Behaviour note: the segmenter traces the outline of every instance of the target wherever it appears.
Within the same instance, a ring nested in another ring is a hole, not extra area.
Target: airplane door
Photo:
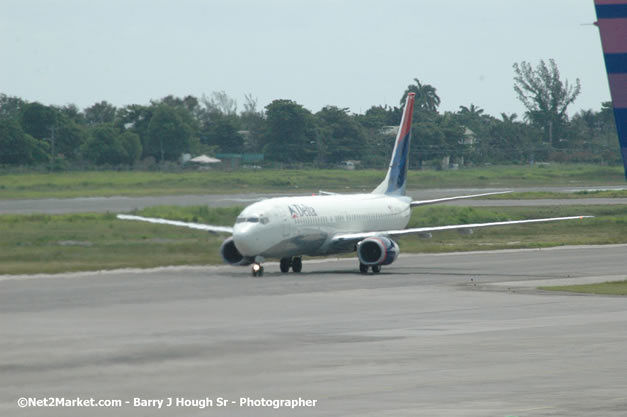
[[[283,237],[289,237],[291,233],[291,226],[290,219],[289,217],[285,217],[283,220],[283,228],[282,226],[283,232]]]

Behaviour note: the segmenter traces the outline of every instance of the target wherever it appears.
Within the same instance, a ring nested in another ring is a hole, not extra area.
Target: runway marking
[[[535,288],[549,286],[562,286],[567,285],[590,284],[624,281],[627,280],[627,274],[620,275],[589,276],[546,279],[542,279],[522,281],[495,282],[483,284],[489,286],[505,286],[515,288]]]

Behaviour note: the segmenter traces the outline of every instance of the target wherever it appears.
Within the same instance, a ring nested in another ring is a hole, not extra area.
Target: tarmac
[[[37,213],[52,214],[90,212],[103,212],[122,213],[158,205],[169,205],[180,206],[203,205],[214,207],[246,206],[262,199],[281,196],[308,195],[312,194],[304,192],[299,194],[289,193],[254,193],[187,195],[145,196],[130,197],[125,196],[64,198],[26,199],[0,199],[0,214],[33,214]],[[450,205],[484,207],[484,206],[561,206],[584,205],[627,205],[627,198],[575,198],[571,199],[493,200],[483,200],[478,198],[447,202],[442,204]],[[408,194],[415,200],[427,200],[453,196],[484,193],[505,190],[505,188],[463,188],[458,189],[437,189],[409,190]],[[515,188],[514,192],[546,191],[550,192],[571,193],[579,191],[614,190],[624,190],[625,186],[589,186],[587,187],[523,187]]]
[[[359,275],[355,258],[304,261],[303,274],[280,274],[277,263],[267,263],[264,277],[252,278],[248,268],[198,266],[48,275],[0,277],[0,416],[393,416],[627,416],[627,301],[624,297],[576,295],[540,291],[536,287],[546,282],[569,283],[626,279],[627,244],[534,250],[406,255],[377,275]],[[61,399],[119,400],[120,407],[43,407],[44,401]],[[41,404],[18,408],[19,397]]]

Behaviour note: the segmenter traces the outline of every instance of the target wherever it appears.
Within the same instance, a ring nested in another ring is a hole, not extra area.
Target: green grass
[[[3,237],[0,243],[0,274],[75,271],[109,269],[125,267],[148,267],[169,265],[219,263],[220,259],[217,249],[222,241],[223,237],[182,228],[119,220],[110,214],[68,214],[66,215],[32,215],[24,216],[8,215],[0,216],[0,232]]]
[[[95,270],[125,267],[150,267],[170,265],[207,264],[221,263],[218,248],[226,236],[170,226],[118,220],[111,214],[66,214],[62,215],[0,215],[0,274],[6,274]],[[454,231],[434,233],[431,239],[409,236],[403,237],[400,242],[402,252],[440,252],[514,248],[533,248],[565,245],[627,243],[627,210],[621,206],[536,207],[478,208],[447,206],[425,206],[414,209],[409,227],[494,221],[500,220],[563,216],[585,214],[598,216],[593,219],[589,219],[541,224],[478,229],[471,235],[464,235]],[[141,215],[231,226],[242,207],[222,208],[160,206],[135,212]]]
[[[11,174],[0,175],[0,199],[57,198],[122,195],[133,196],[197,194],[259,192],[286,192],[291,193],[316,191],[320,189],[332,191],[369,191],[381,181],[384,175],[384,169],[376,170],[264,170],[252,171],[201,171],[173,173],[161,172],[119,171]],[[560,186],[625,184],[622,167],[615,167],[588,165],[563,165],[556,164],[547,166],[497,166],[469,168],[452,171],[409,171],[409,185],[410,189],[460,187],[503,187],[547,185]]]
[[[627,279],[624,281],[612,282],[608,282],[596,284],[587,284],[579,285],[561,286],[541,287],[543,290],[581,293],[607,295],[619,295],[623,296],[627,295]]]

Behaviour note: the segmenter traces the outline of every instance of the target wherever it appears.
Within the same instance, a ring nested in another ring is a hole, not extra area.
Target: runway
[[[124,196],[33,199],[0,200],[0,214],[32,214],[36,213],[53,214],[91,212],[104,212],[121,213],[158,205],[190,206],[195,205],[207,205],[211,207],[245,206],[262,199],[281,196],[310,195],[318,190],[307,193],[250,193],[228,194],[184,195],[132,197]],[[467,206],[540,206],[573,205],[611,205],[618,204],[627,205],[627,198],[578,198],[574,199],[501,200],[490,200],[474,199],[449,202],[444,204]],[[427,200],[445,197],[501,191],[507,188],[469,188],[467,189],[437,189],[409,190],[408,194],[415,200]],[[524,192],[541,191],[569,193],[587,190],[624,190],[625,186],[593,186],[589,187],[522,187],[514,189],[515,192]]]
[[[379,275],[359,275],[355,259],[305,262],[303,274],[279,274],[277,264],[267,264],[264,278],[250,278],[248,268],[216,267],[184,267],[27,277],[0,278],[0,415],[21,416],[252,416],[281,415],[290,416],[624,416],[627,411],[627,303],[625,298],[564,295],[537,291],[530,281],[627,277],[625,267],[626,245],[428,255],[404,255]],[[133,406],[134,397],[146,399],[229,399],[316,399],[316,406],[295,408],[245,407],[230,403],[225,407],[174,406],[161,408]],[[120,408],[17,408],[18,397],[110,398],[125,401]]]

